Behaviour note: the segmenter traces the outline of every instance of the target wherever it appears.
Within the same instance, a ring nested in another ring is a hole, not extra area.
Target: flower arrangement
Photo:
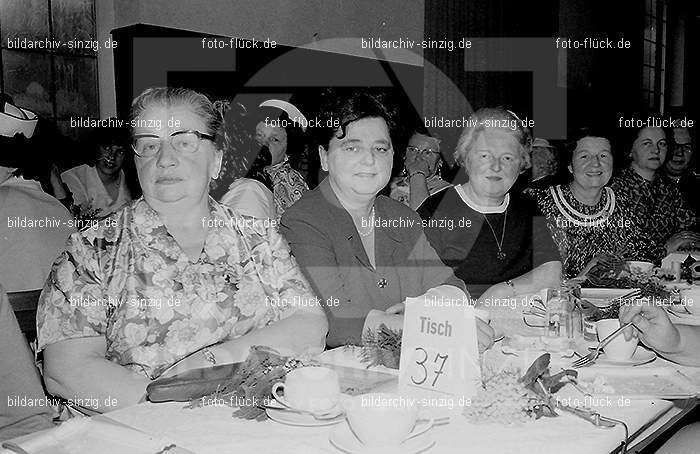
[[[369,367],[380,365],[390,368],[395,369],[399,368],[402,335],[402,330],[396,330],[389,328],[386,324],[382,323],[376,331],[368,329],[363,337],[363,347],[360,360]]]
[[[295,358],[283,356],[273,349],[261,346],[254,346],[246,359],[231,377],[229,381],[218,388],[217,392],[211,395],[192,400],[187,408],[196,408],[204,406],[209,402],[220,403],[235,406],[234,402],[243,402],[252,403],[252,405],[241,406],[233,413],[233,417],[245,419],[266,420],[265,410],[261,406],[270,399],[272,387],[276,383],[284,380],[287,373],[299,367],[320,365],[309,357]]]
[[[535,360],[522,377],[519,370],[503,370],[495,372],[486,373],[482,383],[482,388],[472,400],[470,405],[465,406],[462,414],[470,421],[476,423],[489,423],[494,422],[508,425],[519,424],[542,417],[557,417],[557,408],[563,408],[553,395],[568,383],[576,383],[578,373],[573,370],[563,370],[553,375],[550,372],[550,353],[545,353]]]

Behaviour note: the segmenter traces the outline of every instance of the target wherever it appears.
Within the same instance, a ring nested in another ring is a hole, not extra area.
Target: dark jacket
[[[423,232],[421,220],[417,213],[404,205],[385,196],[377,196],[375,203],[375,270],[371,265],[350,215],[341,205],[326,178],[317,188],[308,192],[285,212],[281,220],[280,230],[287,240],[295,257],[314,290],[321,299],[329,319],[328,346],[333,347],[350,343],[359,344],[365,316],[372,309],[383,310],[410,297],[420,296],[431,288],[443,284],[451,284],[465,290],[465,284],[455,277],[451,269],[444,265],[428,242]]]

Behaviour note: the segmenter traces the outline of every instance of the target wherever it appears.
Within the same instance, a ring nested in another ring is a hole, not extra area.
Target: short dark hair
[[[386,123],[392,142],[395,142],[397,130],[397,107],[386,91],[374,88],[364,89],[327,89],[322,95],[321,107],[318,116],[320,127],[309,128],[316,146],[322,146],[327,150],[332,139],[340,129],[340,138],[345,137],[347,126],[353,122],[365,118],[382,118]]]

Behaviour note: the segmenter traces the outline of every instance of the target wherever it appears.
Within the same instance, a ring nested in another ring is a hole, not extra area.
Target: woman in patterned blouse
[[[634,248],[626,254],[628,258],[636,260],[646,260],[659,263],[665,255],[665,243],[675,233],[682,230],[691,230],[696,221],[694,211],[682,196],[676,184],[660,170],[665,161],[668,147],[665,133],[662,128],[644,127],[636,132],[630,153],[631,161],[630,165],[614,178],[611,185],[621,204],[628,208],[638,235],[635,237]]]
[[[612,176],[613,160],[610,143],[605,137],[585,136],[576,142],[568,168],[574,179],[569,183],[542,188],[530,188],[525,192],[536,200],[540,209],[547,218],[547,223],[561,254],[564,272],[567,278],[576,277],[594,257],[603,254],[620,254],[623,248],[629,246],[628,238],[631,231],[631,220],[617,201],[615,192],[610,188],[605,186]]]
[[[209,198],[208,183],[220,170],[222,155],[214,141],[222,120],[206,97],[188,89],[154,88],[139,95],[132,104],[132,145],[143,196],[94,226],[71,236],[65,252],[56,260],[40,299],[37,316],[38,350],[44,350],[44,372],[48,391],[68,399],[81,399],[98,412],[116,408],[103,406],[107,398],[116,399],[117,408],[137,403],[144,395],[146,385],[180,360],[175,371],[243,360],[251,345],[267,345],[290,354],[323,350],[328,321],[282,238],[262,221],[239,215]]]
[[[277,218],[279,219],[287,208],[296,202],[308,190],[308,186],[302,175],[290,165],[288,153],[289,140],[298,135],[290,133],[296,128],[286,114],[282,114],[278,119],[266,119],[257,123],[255,130],[255,141],[264,150],[260,153],[265,153],[269,158],[269,164],[262,170],[271,180]],[[281,126],[287,124],[286,128]]]

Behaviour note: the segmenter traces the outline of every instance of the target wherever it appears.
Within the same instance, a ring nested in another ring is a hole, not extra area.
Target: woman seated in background
[[[283,240],[273,228],[264,229],[259,221],[241,216],[212,200],[208,194],[209,181],[219,173],[223,153],[214,144],[222,119],[205,96],[188,89],[156,88],[146,90],[133,101],[130,119],[136,122],[131,143],[144,196],[101,221],[96,229],[86,229],[70,237],[66,250],[56,261],[42,293],[37,314],[38,350],[44,352],[44,376],[48,392],[65,398],[103,401],[109,396],[117,400],[117,408],[135,404],[144,397],[146,385],[181,359],[176,371],[244,360],[251,345],[265,345],[290,354],[322,351],[327,330],[327,320]]]
[[[611,186],[618,198],[618,203],[624,206],[631,213],[633,226],[638,234],[628,255],[636,260],[644,260],[659,263],[665,255],[665,243],[675,233],[682,230],[692,230],[696,222],[696,215],[688,203],[682,196],[676,184],[660,171],[666,159],[668,145],[666,135],[662,128],[644,127],[635,131],[630,154],[631,164],[612,180]]]
[[[263,164],[262,169],[265,175],[269,177],[274,198],[277,218],[281,217],[286,209],[295,203],[308,190],[308,186],[302,175],[291,166],[290,158],[293,153],[295,160],[302,152],[301,135],[298,125],[291,121],[286,113],[280,115],[267,115],[255,125],[255,142],[261,148],[258,157]],[[262,111],[269,112],[269,108]]]
[[[568,279],[579,275],[593,258],[602,254],[623,255],[633,239],[629,216],[617,202],[614,191],[606,185],[612,176],[613,164],[613,156],[609,140],[603,137],[588,135],[576,141],[575,146],[569,157],[568,169],[574,178],[570,183],[539,189],[529,188],[525,193],[534,198],[547,219],[552,235],[559,249],[563,263],[564,274]]]
[[[561,259],[544,220],[534,202],[518,193],[509,193],[519,175],[527,166],[530,135],[514,113],[498,108],[482,108],[471,115],[469,123],[460,136],[455,154],[455,161],[464,167],[469,178],[466,183],[449,189],[430,198],[419,208],[419,213],[426,222],[426,235],[444,263],[453,268],[456,276],[467,282],[470,293],[481,296],[480,301],[508,298],[559,286],[561,275]]]
[[[390,198],[377,195],[389,181],[393,160],[393,135],[395,131],[395,113],[387,106],[385,97],[362,90],[349,93],[328,92],[319,118],[323,124],[341,124],[338,128],[314,129],[319,145],[318,150],[322,166],[329,176],[291,207],[282,217],[280,229],[289,242],[292,251],[316,292],[326,306],[329,319],[327,345],[331,347],[360,342],[365,318],[371,309],[397,311],[406,298],[420,296],[433,287],[449,284],[464,290],[464,284],[442,263],[424,236],[420,219],[413,210]],[[493,329],[477,319],[479,345],[483,350],[493,343]]]
[[[528,186],[534,188],[546,188],[557,183],[559,172],[559,168],[557,158],[557,150],[545,139],[539,138],[535,138],[532,143],[531,150],[531,156],[532,166],[530,174],[530,180]]]
[[[78,217],[99,218],[111,214],[127,204],[132,200],[122,168],[127,151],[129,137],[127,128],[109,127],[101,127],[93,131],[92,147],[94,148],[95,160],[92,165],[84,164],[65,171],[60,175],[61,179],[68,187],[72,195],[72,209]]]
[[[222,133],[218,135],[219,145],[223,153],[222,166],[219,177],[211,182],[212,194],[226,190],[219,198],[219,202],[235,210],[240,214],[250,216],[259,219],[268,219],[277,220],[274,197],[272,191],[272,181],[262,170],[267,164],[257,167],[259,163],[254,163],[253,169],[249,163],[256,161],[252,146],[253,140],[249,132],[245,130],[245,119],[247,111],[241,104],[222,100],[214,102],[214,106],[223,118]]]
[[[404,170],[401,176],[395,178],[391,183],[390,197],[406,205],[415,211],[428,197],[453,186],[443,180],[440,173],[444,160],[440,152],[439,139],[417,132],[409,139],[404,160]]]

